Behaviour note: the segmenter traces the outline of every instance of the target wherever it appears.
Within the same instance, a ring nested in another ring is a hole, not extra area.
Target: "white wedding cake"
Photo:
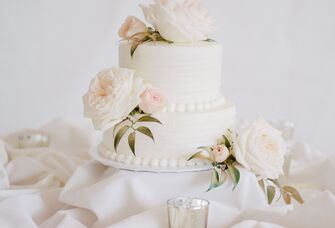
[[[114,128],[106,130],[101,147],[103,154],[108,157],[122,161],[131,161],[137,164],[160,166],[183,166],[187,165],[186,160],[200,147],[206,145],[214,145],[220,136],[225,133],[227,129],[233,127],[235,120],[235,108],[233,103],[225,100],[220,91],[221,81],[222,48],[220,44],[209,42],[200,42],[188,44],[145,43],[139,46],[132,58],[130,54],[130,43],[122,42],[119,47],[119,66],[135,70],[135,74],[154,85],[167,97],[168,102],[165,108],[153,116],[161,121],[163,125],[146,123],[155,137],[154,144],[151,139],[140,134],[136,142],[136,160],[133,160],[134,156],[128,145],[126,137],[120,143],[118,153],[114,149]]]
[[[208,32],[213,31],[212,20],[198,3],[189,4],[185,1],[156,1],[156,3],[148,6],[141,6],[147,20],[154,28],[147,27],[139,18],[129,16],[119,30],[119,36],[125,40],[119,43],[119,66],[101,71],[91,84],[89,92],[84,96],[85,111],[86,115],[91,118],[97,129],[104,131],[104,137],[98,152],[106,158],[122,163],[139,166],[164,167],[179,167],[204,166],[209,164],[201,160],[195,161],[186,161],[202,146],[216,144],[217,140],[230,128],[234,126],[236,113],[234,104],[223,96],[221,92],[222,78],[222,46],[218,43],[208,39]],[[174,11],[177,7],[181,7],[190,12],[196,12],[198,16],[184,19],[184,14],[174,15],[175,19],[179,17],[181,24],[169,25],[160,21],[169,15],[157,15],[161,9]],[[197,23],[201,23],[201,27],[192,27]],[[143,120],[143,116],[150,117]]]
[[[243,167],[255,174],[260,185],[266,194],[269,204],[275,199],[277,190],[287,204],[291,203],[292,198],[303,204],[303,199],[294,187],[281,184],[278,178],[284,174],[284,162],[287,146],[280,131],[261,118],[242,126],[235,126],[236,113],[234,103],[225,99],[221,92],[222,78],[222,46],[209,38],[209,33],[214,30],[213,21],[197,0],[155,0],[155,3],[147,6],[141,6],[146,20],[152,27],[148,26],[138,18],[129,15],[119,30],[119,35],[122,39],[119,45],[119,66],[103,70],[92,80],[88,91],[83,98],[84,102],[85,115],[91,119],[96,129],[104,132],[104,136],[97,152],[92,153],[93,157],[105,164],[116,168],[140,171],[167,172],[199,171],[209,169],[213,170],[208,191],[223,184],[229,177],[235,188],[240,180],[240,168]]]

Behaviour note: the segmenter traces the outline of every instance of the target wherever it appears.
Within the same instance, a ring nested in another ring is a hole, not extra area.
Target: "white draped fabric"
[[[305,201],[304,205],[295,204],[288,206],[279,201],[270,206],[266,202],[265,196],[258,184],[255,175],[241,168],[241,180],[237,188],[232,192],[232,184],[228,182],[222,186],[209,192],[205,192],[211,176],[210,172],[174,173],[161,174],[145,172],[133,172],[107,167],[90,159],[88,152],[93,149],[96,139],[95,134],[90,124],[86,121],[80,120],[58,119],[40,129],[50,135],[51,141],[50,147],[46,149],[18,149],[14,147],[18,133],[2,137],[0,148],[0,227],[41,227],[45,228],[58,227],[68,227],[75,228],[92,227],[96,228],[100,227],[119,228],[142,227],[151,228],[168,226],[166,204],[167,199],[177,196],[196,196],[210,200],[209,227],[232,227],[236,228],[257,227],[335,227],[335,182],[332,176],[335,172],[335,159],[312,150],[307,146],[301,143],[295,143],[292,150],[289,174],[289,178],[283,178],[283,182],[297,187],[301,193]]]

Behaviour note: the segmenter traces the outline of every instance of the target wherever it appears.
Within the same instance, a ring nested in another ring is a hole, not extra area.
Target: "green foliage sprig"
[[[133,57],[134,54],[138,46],[146,42],[155,42],[160,41],[165,42],[170,44],[174,42],[170,41],[169,41],[165,39],[161,36],[159,32],[148,26],[147,31],[137,33],[125,39],[132,42],[132,44],[130,50],[131,57]]]
[[[304,201],[299,193],[294,187],[286,185],[282,187],[278,180],[268,179],[262,179],[258,181],[258,182],[260,186],[266,195],[267,197],[268,203],[271,204],[277,194],[277,191],[279,191],[279,196],[277,200],[277,201],[281,199],[281,196],[286,204],[291,204],[292,198],[296,200],[299,203],[303,205]]]
[[[131,57],[133,57],[134,54],[139,45],[144,43],[147,42],[159,42],[157,41],[165,42],[169,44],[174,43],[171,41],[167,40],[164,38],[162,36],[158,31],[148,26],[147,31],[137,33],[131,36],[124,39],[132,42],[130,50]],[[203,41],[210,42],[215,42],[215,40],[211,39],[207,39]]]
[[[149,114],[145,113],[137,106],[128,116],[114,127],[114,148],[116,152],[119,144],[121,140],[129,130],[130,132],[128,136],[128,144],[134,156],[136,156],[136,152],[135,154],[136,149],[135,144],[136,146],[136,137],[137,133],[140,133],[148,137],[154,141],[154,136],[152,132],[148,127],[144,126],[136,126],[140,123],[148,122],[157,123],[163,125],[160,121]]]
[[[233,138],[235,138],[238,136],[233,137],[232,131],[228,130],[228,134],[222,136],[217,145],[224,145],[229,151],[229,155],[226,160],[220,163],[215,161],[215,157],[213,151],[214,146],[204,146],[198,148],[200,151],[192,155],[188,160],[196,159],[200,159],[209,161],[213,167],[213,172],[211,178],[210,185],[207,191],[209,191],[222,185],[227,179],[227,177],[231,177],[231,179],[234,185],[233,190],[235,189],[238,184],[240,180],[240,173],[238,167],[237,169],[238,162],[234,156],[234,142]],[[296,200],[300,204],[305,203],[298,191],[293,187],[288,185],[282,186],[278,180],[271,179],[267,178],[258,180],[259,184],[266,196],[269,204],[273,203],[274,200],[277,194],[278,196],[277,202],[282,198],[286,204],[291,204],[292,198]]]
[[[221,139],[218,141],[218,145],[224,145],[229,151],[229,155],[225,161],[219,163],[215,161],[215,158],[213,152],[213,147],[204,146],[198,148],[200,151],[192,155],[188,160],[188,161],[196,158],[201,159],[207,160],[212,164],[214,171],[211,178],[210,185],[207,191],[209,191],[224,184],[227,179],[227,177],[231,177],[234,185],[233,190],[235,189],[238,184],[240,180],[240,173],[238,168],[236,167],[238,163],[233,155],[233,143],[229,140],[227,136],[223,135]],[[231,131],[228,132],[231,133]]]

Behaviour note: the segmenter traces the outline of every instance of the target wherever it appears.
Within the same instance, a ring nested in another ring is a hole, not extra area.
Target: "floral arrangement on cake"
[[[228,130],[227,134],[223,135],[216,145],[202,147],[198,148],[200,151],[191,156],[188,160],[195,159],[204,159],[210,162],[214,169],[208,191],[221,185],[225,182],[229,175],[234,183],[234,189],[240,180],[240,173],[237,167],[242,166],[256,175],[262,188],[267,195],[268,203],[271,204],[276,196],[276,189],[279,193],[279,198],[282,197],[287,204],[291,204],[291,197],[300,203],[304,202],[297,190],[291,186],[281,186],[278,179],[283,173],[284,158],[287,147],[280,131],[273,127],[262,118],[258,118],[257,120],[250,124],[235,132]]]
[[[140,77],[134,75],[135,72],[131,69],[114,67],[114,68],[102,70],[91,82],[88,91],[83,98],[85,116],[92,120],[95,129],[104,131],[113,128],[115,133],[114,142],[114,147],[116,152],[120,141],[127,132],[132,131],[128,136],[128,143],[131,150],[135,156],[135,148],[136,134],[141,133],[154,140],[153,134],[149,128],[145,126],[137,126],[141,123],[148,122],[163,124],[151,115],[158,112],[164,108],[166,104],[166,99],[159,91],[148,84]]]
[[[205,8],[202,7],[198,0],[155,0],[155,4],[151,4],[147,6],[143,5],[140,5],[144,14],[146,20],[152,27],[146,25],[146,24],[136,17],[132,16],[127,17],[119,30],[119,35],[122,39],[132,41],[131,52],[132,57],[138,45],[139,45],[145,42],[154,41],[152,42],[161,41],[172,43],[191,43],[199,41],[212,41],[208,38],[208,34],[217,29],[213,25],[214,21],[212,17],[209,16]]]

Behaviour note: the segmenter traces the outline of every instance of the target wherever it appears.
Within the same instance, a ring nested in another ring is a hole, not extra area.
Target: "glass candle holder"
[[[206,228],[207,226],[209,206],[209,201],[202,199],[198,198],[182,197],[179,197],[168,200],[167,203],[168,210],[169,226],[171,228]]]
[[[49,141],[49,136],[41,132],[37,131],[30,131],[22,133],[18,137],[18,147],[23,149],[26,148],[35,148],[48,147],[50,142]]]

